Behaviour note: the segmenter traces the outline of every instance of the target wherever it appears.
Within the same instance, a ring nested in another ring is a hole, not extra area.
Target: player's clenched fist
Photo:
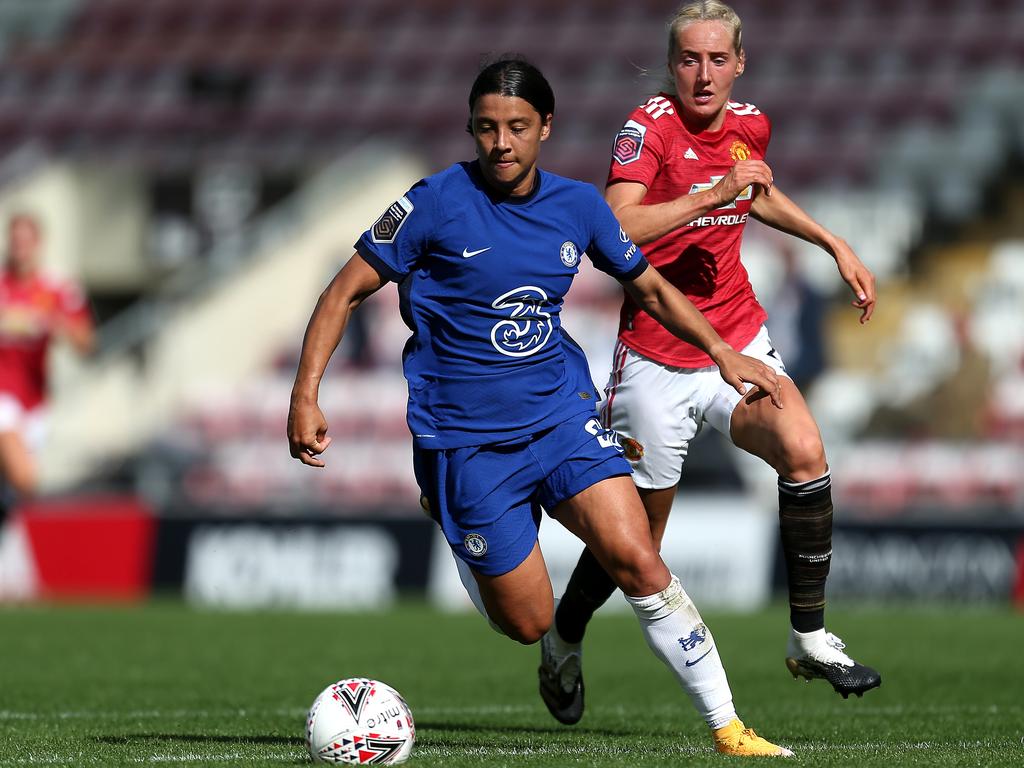
[[[721,206],[732,202],[748,187],[755,184],[761,186],[767,195],[771,195],[771,189],[774,182],[771,169],[765,162],[758,160],[742,160],[737,162],[713,189],[718,196]]]
[[[331,438],[325,435],[328,427],[325,417],[315,401],[293,399],[289,409],[287,431],[291,456],[310,466],[325,467],[324,462],[316,457],[330,446]]]

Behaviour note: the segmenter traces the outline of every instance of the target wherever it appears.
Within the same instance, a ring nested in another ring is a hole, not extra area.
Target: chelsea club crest
[[[574,267],[577,263],[579,259],[579,255],[575,244],[571,241],[567,241],[562,244],[560,251],[560,257],[563,264],[567,267]]]
[[[475,557],[481,557],[487,552],[488,546],[485,538],[477,532],[467,534],[464,540],[464,545],[469,554]]]

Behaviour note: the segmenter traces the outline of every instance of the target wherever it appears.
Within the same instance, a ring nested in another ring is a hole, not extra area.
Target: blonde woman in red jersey
[[[833,257],[864,323],[870,319],[876,299],[873,276],[846,243],[816,222],[775,186],[772,171],[764,159],[771,132],[770,122],[754,105],[730,102],[732,86],[745,67],[740,19],[722,2],[691,2],[680,9],[669,26],[668,67],[675,91],[661,93],[633,111],[616,138],[606,192],[607,201],[634,242],[641,246],[650,262],[694,303],[728,344],[772,366],[782,376],[782,410],[754,390],[743,396],[722,385],[712,361],[696,348],[675,339],[626,297],[603,414],[606,424],[621,435],[634,454],[634,480],[640,490],[656,542],[661,542],[688,446],[706,421],[731,439],[735,445],[764,460],[778,472],[781,536],[788,572],[791,626],[786,663],[793,676],[826,679],[844,698],[879,686],[880,674],[847,656],[839,639],[824,629],[824,590],[831,557],[832,502],[829,470],[818,427],[798,389],[788,377],[764,325],[768,316],[757,300],[739,256],[743,226],[750,215],[777,229],[816,244]],[[553,715],[563,723],[577,722],[583,711],[580,645],[586,623],[614,589],[588,550],[584,552],[558,608],[555,623],[542,645],[541,694]]]

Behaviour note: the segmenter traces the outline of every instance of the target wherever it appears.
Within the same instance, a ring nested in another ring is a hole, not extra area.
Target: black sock
[[[578,643],[582,641],[586,628],[595,611],[608,600],[617,587],[598,562],[589,549],[584,549],[570,579],[555,615],[555,622],[558,633],[565,642]]]
[[[0,529],[1,531],[7,518],[10,503],[5,494],[2,486],[0,486]]]
[[[799,632],[811,632],[824,628],[825,586],[830,566],[833,509],[830,476],[827,472],[823,477],[804,483],[792,483],[779,479],[780,526],[788,579],[791,625]]]

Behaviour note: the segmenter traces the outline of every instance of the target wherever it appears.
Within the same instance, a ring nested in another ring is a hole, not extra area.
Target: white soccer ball
[[[415,727],[411,712],[405,701],[394,689],[379,681],[362,678],[349,678],[333,683],[323,690],[315,699],[309,711],[306,727],[306,740],[312,761],[326,763],[392,765],[404,762],[410,756],[415,740]]]

